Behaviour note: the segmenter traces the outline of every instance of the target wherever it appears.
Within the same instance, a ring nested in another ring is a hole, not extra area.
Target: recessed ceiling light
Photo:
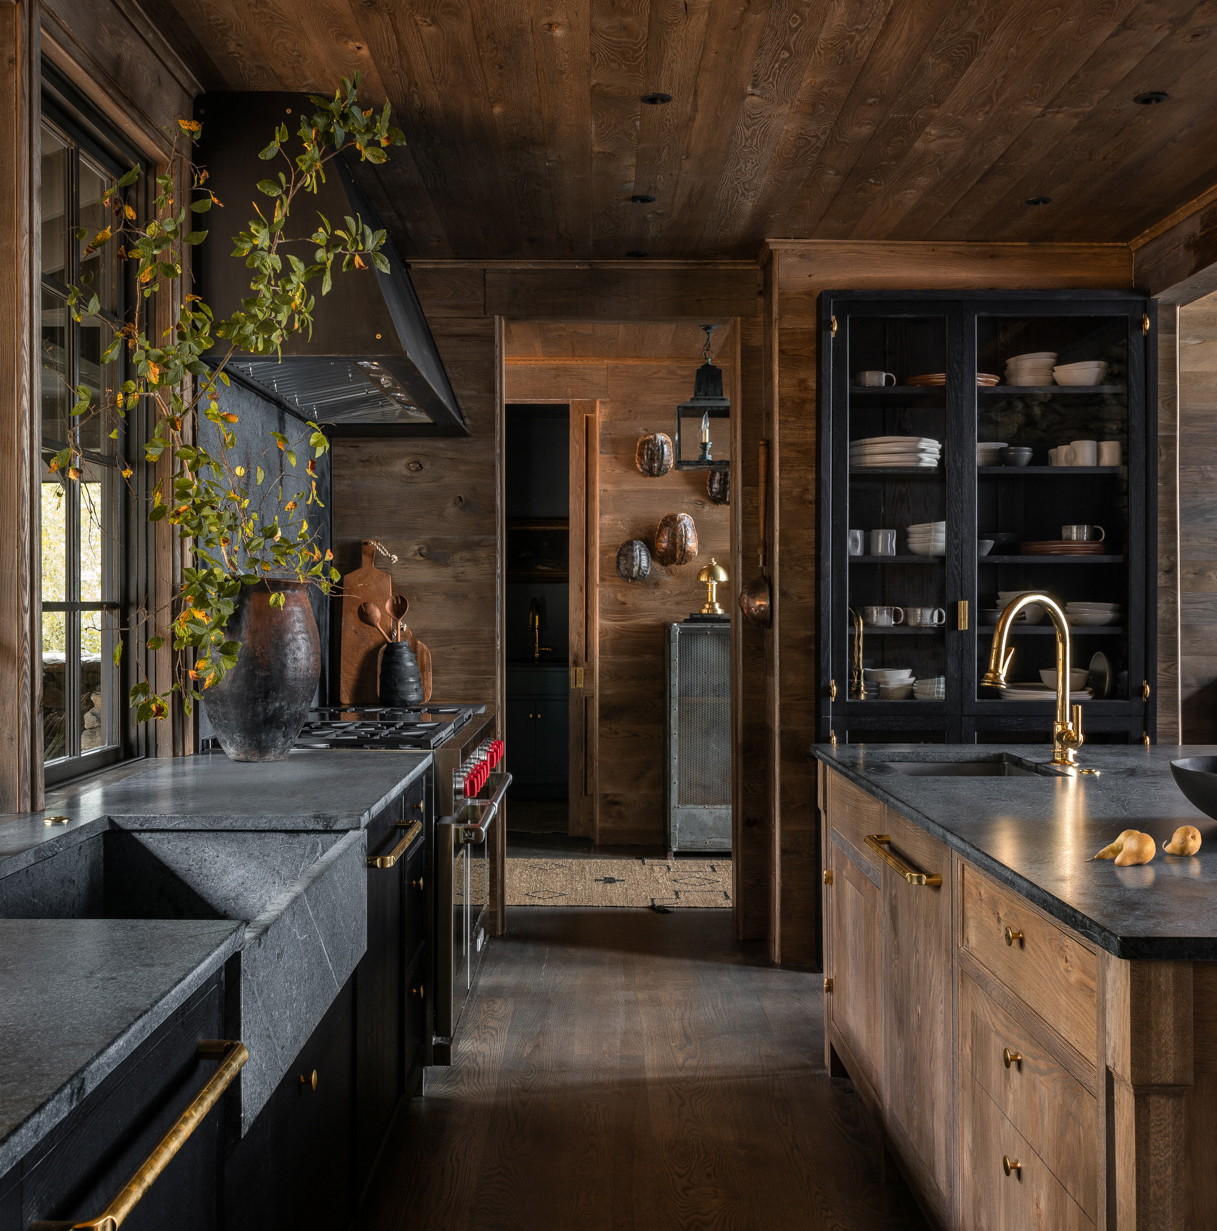
[[[626,251],[627,258],[634,259],[642,259],[648,257],[649,255],[648,251],[634,250]]]
[[[632,203],[643,204],[653,203],[657,198],[653,195],[642,193],[632,195],[630,199]]]
[[[1032,206],[1042,206],[1050,204],[1054,198],[1048,196],[1036,196],[1026,199],[1025,204]]]
[[[1149,91],[1134,96],[1133,102],[1142,105],[1152,105],[1161,103],[1166,101],[1170,97],[1165,91]]]
[[[646,104],[651,105],[664,105],[673,102],[673,95],[663,92],[650,92],[641,96],[641,101]]]

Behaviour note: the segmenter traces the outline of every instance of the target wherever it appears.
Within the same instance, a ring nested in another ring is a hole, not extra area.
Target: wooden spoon
[[[379,607],[371,602],[363,602],[358,609],[358,617],[364,624],[374,628],[384,637],[386,643],[390,643],[390,639],[381,625],[381,612]]]
[[[395,593],[390,596],[387,606],[387,612],[393,623],[393,640],[398,641],[403,640],[403,628],[405,617],[409,608],[409,602],[406,595]]]

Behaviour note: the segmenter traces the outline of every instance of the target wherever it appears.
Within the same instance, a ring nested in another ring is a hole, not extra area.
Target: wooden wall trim
[[[41,0],[42,51],[46,58],[80,90],[145,156],[155,160],[166,157],[179,134],[176,120],[192,117],[194,98],[203,88],[184,61],[154,23],[135,4],[112,0]]]
[[[40,701],[40,678],[33,672],[41,641],[35,615],[35,530],[36,526],[32,390],[36,253],[33,219],[35,174],[33,160],[39,115],[37,11],[33,0],[20,0],[0,6],[0,109],[6,118],[0,138],[0,469],[5,477],[0,489],[0,568],[5,582],[0,588],[0,812],[18,812],[42,806],[40,726],[35,717]]]
[[[1181,693],[1181,670],[1180,475],[1179,471],[1180,417],[1179,344],[1180,309],[1177,305],[1163,304],[1157,311],[1158,429],[1157,667],[1156,738],[1159,743],[1179,743],[1182,735]]]
[[[1158,298],[1161,304],[1185,304],[1217,290],[1217,187],[1214,187],[1139,236],[1130,246],[1133,258],[1135,284]]]

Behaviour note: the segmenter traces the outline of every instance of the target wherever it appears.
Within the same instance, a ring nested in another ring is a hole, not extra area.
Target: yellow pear
[[[1110,844],[1102,849],[1093,856],[1091,860],[1106,860],[1115,859],[1121,852],[1125,842],[1129,837],[1140,832],[1133,829],[1126,829]]]
[[[1200,832],[1194,825],[1183,825],[1177,828],[1169,841],[1163,843],[1163,848],[1166,853],[1179,856],[1191,856],[1197,853],[1201,845],[1202,840]]]
[[[1135,831],[1125,838],[1122,849],[1115,859],[1115,865],[1120,867],[1149,863],[1156,855],[1156,844],[1151,835],[1141,832]]]

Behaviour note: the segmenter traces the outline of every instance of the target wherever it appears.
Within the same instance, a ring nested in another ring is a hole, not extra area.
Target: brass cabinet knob
[[[1002,1159],[1003,1170],[1006,1176],[1010,1176],[1021,1172],[1022,1166],[1021,1161],[1009,1159],[1009,1156],[1003,1154]]]
[[[1024,941],[1024,933],[1013,929],[1007,924],[1004,929],[1004,936],[1006,945],[1012,947],[1017,943],[1021,947]]]
[[[411,886],[420,891],[424,890],[424,878],[421,876],[410,881]]]
[[[310,1074],[301,1074],[298,1078],[298,1083],[302,1090],[308,1090],[314,1092],[317,1090],[319,1081],[317,1069],[313,1069]]]
[[[833,873],[832,869],[823,869],[822,879],[824,884],[830,886],[833,882]]]
[[[1020,1052],[1012,1050],[1008,1047],[1004,1047],[1002,1055],[1004,1066],[1008,1069],[1015,1065],[1021,1069],[1021,1064],[1023,1058]]]
[[[424,803],[420,801],[414,804],[413,806],[416,811],[420,812],[424,811]]]
[[[410,996],[420,998],[425,997],[425,985],[420,984],[419,986],[409,989]]]

